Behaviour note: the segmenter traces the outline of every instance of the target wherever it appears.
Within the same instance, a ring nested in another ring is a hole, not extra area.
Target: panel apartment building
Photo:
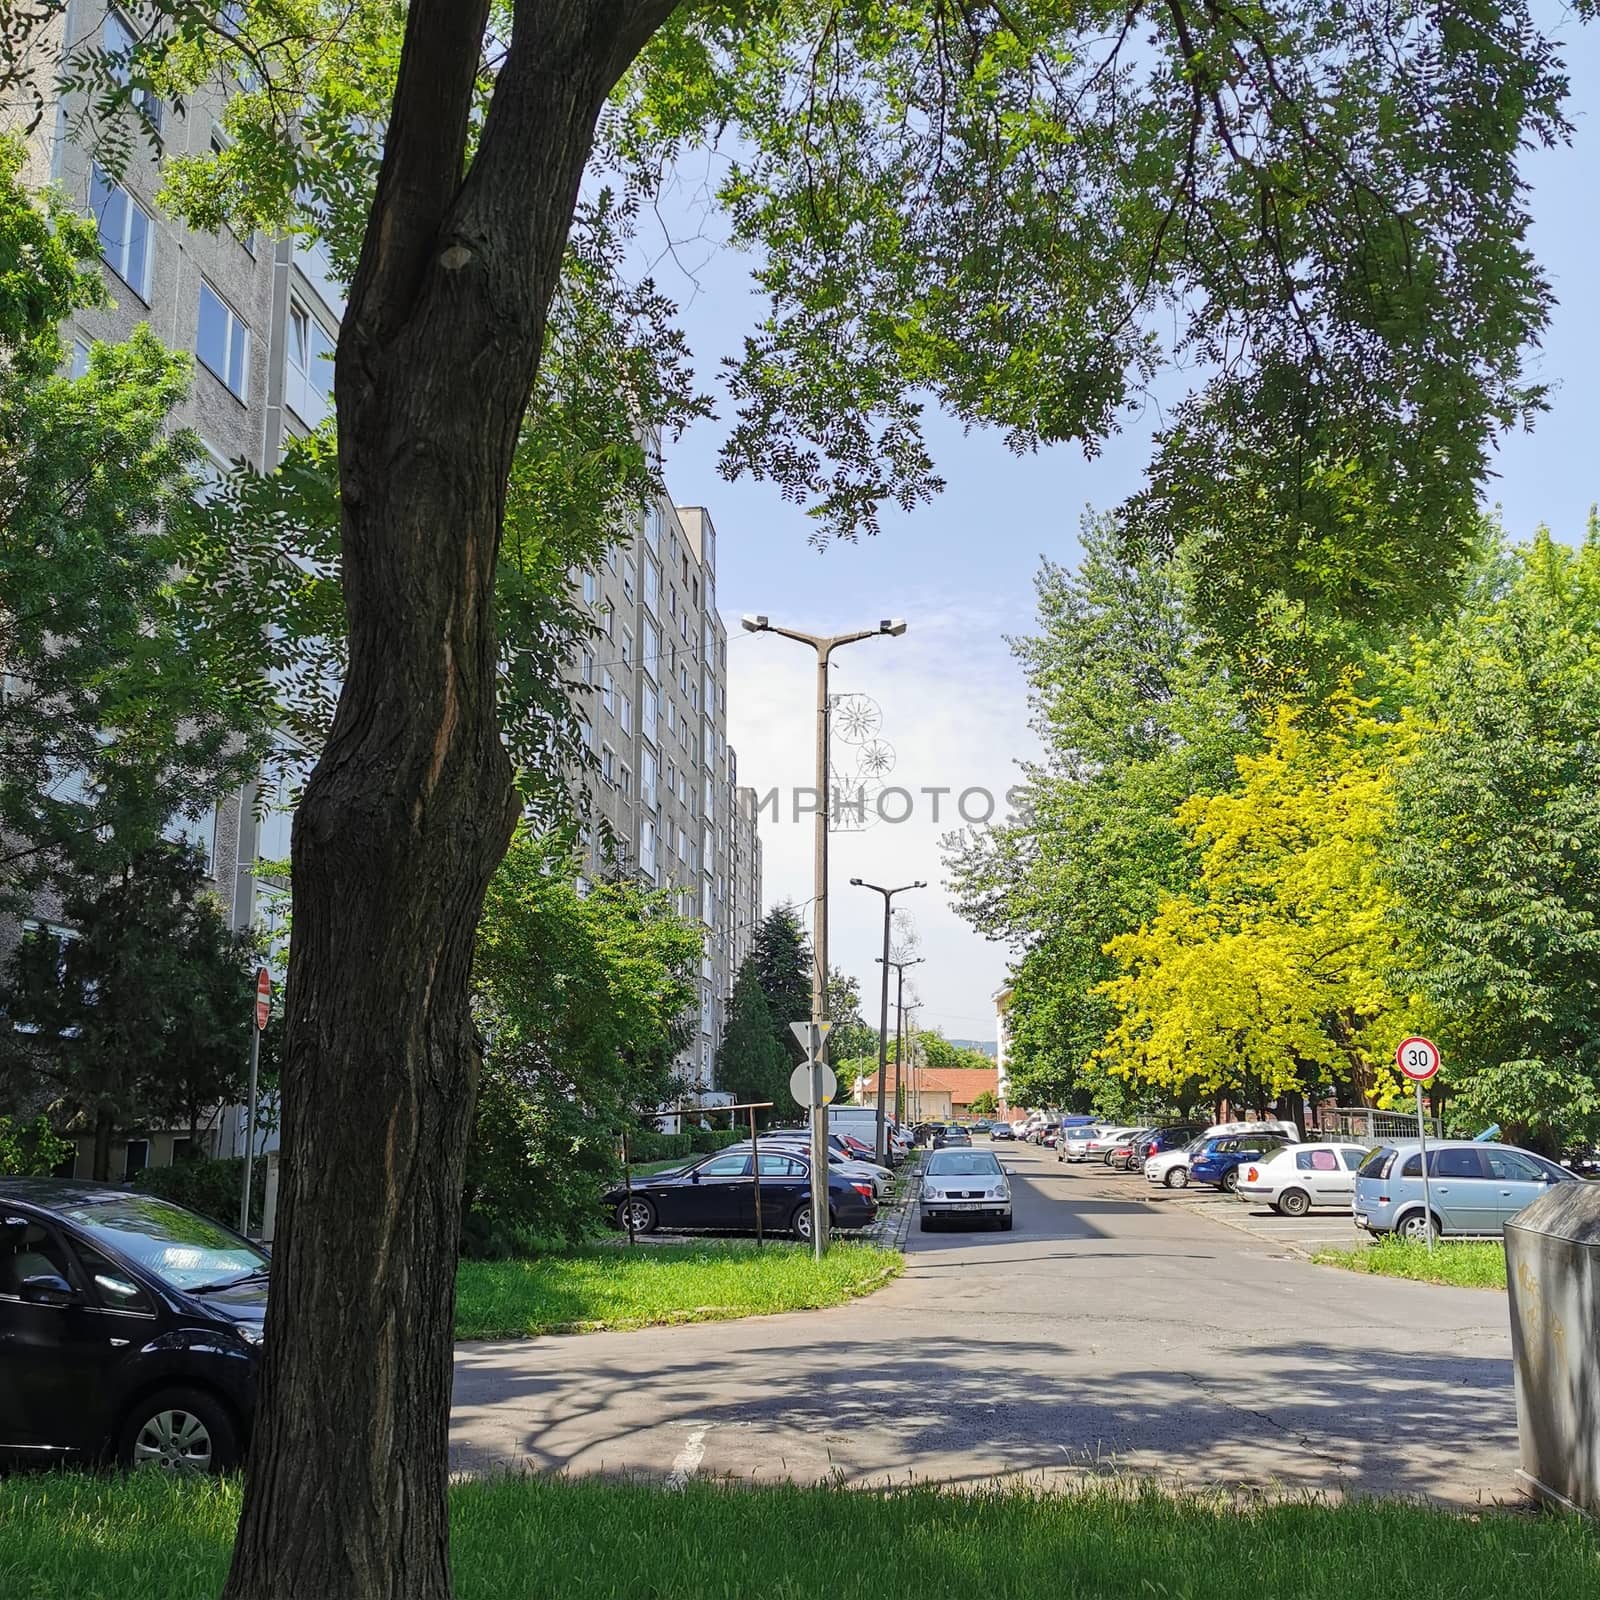
[[[575,575],[598,631],[580,650],[575,671],[585,703],[583,735],[595,765],[583,778],[594,822],[585,835],[586,875],[625,874],[673,892],[680,913],[700,918],[705,928],[697,1031],[679,1063],[682,1078],[703,1096],[713,1092],[714,1055],[724,1027],[735,971],[752,934],[747,914],[752,895],[759,906],[759,844],[754,839],[754,808],[739,809],[737,757],[727,742],[727,633],[716,607],[717,532],[707,509],[662,501],[649,506],[632,539],[612,545],[598,569]]]
[[[293,241],[190,230],[157,207],[160,154],[200,154],[221,146],[220,99],[201,92],[180,108],[148,96],[141,107],[158,135],[159,155],[135,113],[123,112],[130,135],[126,164],[114,178],[67,129],[83,112],[82,94],[59,97],[26,137],[25,183],[36,189],[52,183],[99,226],[103,274],[112,304],[75,315],[64,331],[75,373],[86,369],[91,341],[124,341],[143,322],[166,346],[193,354],[195,373],[189,396],[172,419],[197,433],[218,476],[240,461],[267,472],[277,464],[289,437],[315,429],[331,409],[332,351],[343,303],[324,250]],[[171,831],[204,847],[211,886],[235,927],[277,922],[273,908],[282,887],[256,875],[257,860],[280,860],[288,855],[288,813],[273,810],[258,824],[255,784],[219,797],[203,818],[174,820]],[[51,95],[60,63],[87,42],[119,55],[131,48],[134,24],[112,6],[79,2],[61,12],[35,49],[37,89]],[[171,1161],[178,1136],[159,1131],[113,1150],[113,1174]],[[0,127],[25,133],[31,105],[0,105]],[[227,1119],[210,1133],[210,1147],[226,1154],[235,1135]],[[49,926],[53,907],[41,900],[35,919]],[[0,945],[17,936],[15,927],[0,931]]]

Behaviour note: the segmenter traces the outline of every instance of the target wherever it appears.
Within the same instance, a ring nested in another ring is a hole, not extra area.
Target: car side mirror
[[[700,1181],[700,1175],[698,1170],[694,1170],[689,1174],[691,1183],[698,1184]]]
[[[25,1303],[63,1307],[78,1303],[81,1297],[61,1275],[54,1273],[41,1273],[24,1278],[20,1285],[20,1297]]]

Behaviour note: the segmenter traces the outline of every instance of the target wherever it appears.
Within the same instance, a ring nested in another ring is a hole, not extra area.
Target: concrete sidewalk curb
[[[899,1196],[892,1206],[883,1209],[874,1224],[859,1236],[864,1240],[890,1249],[903,1250],[920,1195],[922,1158],[920,1152],[914,1158],[910,1156],[899,1172]]]

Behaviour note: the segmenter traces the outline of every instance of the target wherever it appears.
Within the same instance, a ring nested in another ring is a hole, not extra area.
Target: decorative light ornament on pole
[[[1428,1251],[1432,1253],[1434,1232],[1423,1099],[1423,1085],[1431,1081],[1440,1070],[1441,1058],[1438,1048],[1431,1040],[1413,1035],[1402,1041],[1397,1049],[1396,1060],[1402,1074],[1413,1082],[1415,1086],[1419,1139],[1419,1150],[1425,1213],[1424,1234]]]
[[[898,637],[908,630],[902,619],[882,619],[876,627],[842,635],[820,636],[773,625],[765,614],[742,616],[742,628],[751,633],[771,632],[812,647],[816,655],[816,736],[814,858],[814,967],[812,977],[812,1025],[827,1024],[828,930],[828,826],[830,810],[829,777],[829,714],[828,669],[832,651],[844,645],[883,635]],[[829,1224],[827,1165],[827,1118],[825,1105],[814,1099],[809,1110],[813,1252],[819,1259],[826,1249]],[[813,1066],[820,1064],[819,1054],[811,1060]]]
[[[256,973],[253,1025],[250,1032],[246,1142],[239,1230],[240,1234],[248,1236],[250,1202],[257,1115],[259,1039],[268,1022],[270,1012],[271,978],[268,968],[262,966]]]

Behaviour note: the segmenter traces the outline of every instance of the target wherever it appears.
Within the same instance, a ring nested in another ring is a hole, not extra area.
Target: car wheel
[[[1296,1218],[1305,1216],[1309,1212],[1310,1206],[1309,1194],[1299,1189],[1290,1189],[1279,1197],[1276,1208],[1281,1214]]]
[[[1424,1212],[1416,1211],[1409,1214],[1400,1220],[1396,1227],[1396,1234],[1403,1239],[1419,1242],[1425,1241],[1428,1237],[1431,1229],[1433,1237],[1438,1239],[1439,1233],[1436,1223],[1430,1224],[1430,1220]]]
[[[1237,1191],[1239,1181],[1238,1169],[1234,1168],[1225,1173],[1222,1179],[1220,1187],[1227,1192],[1232,1193]]]
[[[658,1227],[658,1218],[655,1207],[648,1199],[637,1196],[623,1202],[618,1209],[618,1226],[624,1231],[628,1231],[631,1211],[633,1233],[649,1234]]]
[[[812,1238],[812,1211],[809,1203],[797,1207],[791,1219],[790,1230],[801,1243],[809,1243]]]
[[[195,1476],[228,1472],[239,1466],[240,1454],[237,1427],[224,1404],[201,1390],[176,1388],[159,1391],[138,1403],[125,1417],[117,1442],[117,1459],[130,1468],[164,1471],[175,1476]]]
[[[1176,1189],[1187,1187],[1189,1179],[1189,1171],[1187,1167],[1177,1166],[1168,1171],[1164,1179],[1165,1187]]]

